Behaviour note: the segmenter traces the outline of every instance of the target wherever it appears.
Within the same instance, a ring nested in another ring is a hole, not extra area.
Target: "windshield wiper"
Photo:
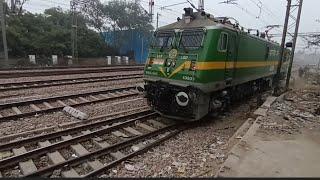
[[[182,39],[180,44],[182,45],[182,46],[185,53],[188,53],[188,51],[186,47],[184,45]]]
[[[164,42],[160,49],[160,52],[163,52],[164,47],[168,47],[168,42],[170,38],[171,37],[167,37],[167,39],[165,43]]]
[[[164,44],[163,44],[160,49],[160,53],[161,51],[162,53],[165,46]]]

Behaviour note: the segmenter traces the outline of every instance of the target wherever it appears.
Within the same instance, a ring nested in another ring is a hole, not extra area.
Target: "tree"
[[[84,4],[80,4],[80,9],[82,12],[83,17],[86,19],[87,23],[90,27],[92,27],[98,31],[103,38],[105,38],[104,33],[105,32],[109,30],[108,25],[107,27],[108,22],[108,18],[104,10],[104,5],[99,1],[101,0],[90,0],[89,2]]]
[[[6,10],[7,14],[22,15],[23,12],[24,14],[24,10],[23,7],[26,2],[30,0],[9,0],[10,2],[10,8],[7,2],[6,5]]]
[[[319,48],[320,44],[320,34],[314,34],[316,35],[311,35],[306,38],[308,42],[308,47],[314,46],[318,46]]]
[[[112,29],[114,33],[114,37],[116,42],[115,44],[119,47],[123,46],[126,41],[131,38],[130,35],[132,33],[121,33],[124,31],[133,31],[140,32],[141,35],[147,38],[151,35],[151,31],[154,29],[151,23],[149,14],[141,7],[139,3],[130,2],[113,0],[106,4],[104,11],[106,15],[111,23]]]
[[[89,26],[95,28],[105,40],[105,32],[112,30],[116,35],[116,31],[133,30],[141,32],[145,36],[149,36],[151,31],[153,30],[153,26],[150,22],[150,17],[146,11],[141,7],[139,3],[123,1],[124,0],[114,0],[110,1],[106,4],[102,4],[99,0],[92,0],[87,4],[83,4],[82,8],[84,16],[87,20]],[[117,33],[116,41],[119,48],[128,38],[128,33],[123,33],[119,32],[121,33]]]
[[[52,8],[47,10],[42,14],[25,13],[20,16],[14,15],[10,15],[7,19],[7,32],[9,52],[10,57],[26,57],[30,54],[34,54],[40,57],[50,57],[54,54],[62,56],[71,54],[71,16],[70,12],[65,12],[60,8]],[[114,52],[113,48],[108,47],[98,33],[90,29],[86,25],[86,19],[82,16],[78,16],[79,25],[78,29],[79,55],[81,57],[102,57]]]

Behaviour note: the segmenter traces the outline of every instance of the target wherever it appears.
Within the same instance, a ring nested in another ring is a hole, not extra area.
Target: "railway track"
[[[77,74],[99,73],[113,72],[128,71],[137,71],[141,70],[141,72],[144,68],[144,66],[118,66],[120,67],[115,67],[85,68],[81,68],[61,69],[47,69],[27,70],[16,70],[0,71],[0,78],[12,78],[25,77],[46,76],[64,75]]]
[[[35,88],[49,87],[66,85],[70,85],[87,83],[106,82],[108,81],[123,80],[138,78],[142,78],[143,77],[142,73],[134,73],[136,74],[124,75],[110,75],[106,76],[88,77],[71,78],[57,79],[46,80],[32,81],[27,81],[8,83],[0,83],[0,92],[14,90],[26,89]]]
[[[143,66],[145,64],[134,64],[130,65],[99,65],[101,66],[95,65],[78,65],[60,66],[48,66],[30,67],[20,67],[4,68],[0,68],[0,71],[20,70],[28,70],[51,69],[73,69],[90,68],[97,68],[114,67],[124,67],[141,66],[139,65]]]
[[[145,110],[115,118],[103,119],[91,123],[42,135],[34,136],[0,145],[0,152],[8,156],[0,160],[0,171],[2,177],[90,177],[97,176],[102,173],[118,164],[143,152],[174,136],[184,129],[172,121],[157,119],[158,115],[150,110]]]
[[[104,90],[94,91],[82,93],[44,98],[40,98],[36,99],[13,102],[0,104],[0,122],[6,121],[13,120],[38,114],[52,112],[62,110],[64,107],[69,106],[75,107],[89,104],[93,103],[97,103],[107,101],[109,101],[121,98],[137,96],[138,92],[134,86],[119,88]]]

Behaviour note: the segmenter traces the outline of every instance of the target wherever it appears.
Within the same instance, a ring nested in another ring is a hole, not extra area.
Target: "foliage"
[[[151,23],[149,14],[140,6],[139,2],[136,3],[131,1],[117,0],[110,0],[107,4],[103,4],[98,0],[93,0],[88,4],[87,4],[82,8],[85,16],[89,23],[87,24],[92,27],[93,27],[104,35],[106,31],[113,31],[116,37],[115,41],[118,47],[122,46],[130,37],[128,37],[130,33],[115,33],[118,31],[129,31],[133,30],[141,32],[145,37],[150,36],[153,29],[153,27]]]
[[[87,3],[82,5],[80,8],[82,12],[82,14],[85,18],[87,21],[88,25],[92,27],[98,31],[102,37],[104,37],[104,33],[102,33],[108,30],[108,29],[105,25],[108,23],[106,15],[104,11],[104,5],[99,1],[101,0],[91,0]]]
[[[315,34],[317,35],[311,35],[306,38],[307,42],[308,42],[308,46],[307,46],[308,48],[314,46],[320,47],[320,34]]]
[[[106,4],[102,4],[99,0],[91,0],[80,8],[81,13],[77,13],[78,27],[78,47],[79,57],[102,57],[108,55],[116,55],[116,50],[107,45],[105,41],[106,31],[112,31],[117,35],[115,41],[118,48],[128,41],[128,33],[117,33],[115,32],[131,30],[142,32],[145,37],[148,37],[153,29],[148,13],[137,3],[120,0],[114,0],[110,1]],[[71,55],[71,46],[72,16],[71,12],[64,11],[60,8],[51,8],[46,10],[41,14],[34,14],[21,9],[17,12],[10,10],[7,5],[7,38],[10,56],[21,57],[26,57],[31,54],[37,55],[37,57],[43,57],[42,59],[46,59],[45,57],[51,57],[51,55],[57,55],[62,56]]]
[[[7,19],[7,34],[9,53],[11,56],[22,57],[26,57],[30,54],[34,54],[38,56],[42,56],[49,57],[54,54],[61,56],[70,55],[71,53],[71,17],[70,12],[65,12],[60,8],[52,8],[47,10],[42,14],[33,14],[29,12],[25,13],[22,15],[15,15],[11,14]],[[78,29],[78,44],[79,57],[102,57],[114,52],[114,50],[107,46],[98,33],[90,29],[86,25],[86,21],[83,16],[78,16],[78,20],[79,24]]]

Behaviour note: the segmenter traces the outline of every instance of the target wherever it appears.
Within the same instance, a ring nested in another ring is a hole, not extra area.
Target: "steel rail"
[[[54,132],[42,135],[39,135],[15,141],[10,142],[0,145],[0,151],[5,151],[10,150],[14,148],[16,148],[20,146],[24,146],[32,144],[41,141],[52,139],[66,135],[71,133],[80,132],[87,129],[99,127],[110,124],[125,120],[126,119],[132,118],[136,116],[141,116],[143,117],[148,116],[152,116],[154,115],[151,110],[144,110],[144,111],[132,113],[114,118],[108,118],[108,119],[101,121],[96,120],[102,119],[106,117],[104,116],[100,116],[92,118],[88,121],[93,121],[93,120],[98,121],[96,122],[90,123],[91,124],[86,124],[70,128]]]
[[[4,68],[0,68],[0,72],[2,71],[19,70],[42,70],[63,69],[77,69],[94,68],[111,68],[116,67],[114,68],[121,67],[136,67],[143,66],[143,64],[133,64],[131,65],[105,65],[101,66],[93,65],[80,65],[62,66],[54,66],[36,67],[22,67]]]
[[[9,71],[0,71],[0,79],[3,78],[9,78],[26,77],[45,76],[63,75],[78,74],[98,73],[114,72],[129,71],[134,71],[143,70],[145,66],[131,66],[129,67],[119,67],[101,68],[97,68],[79,69],[75,69],[55,70],[44,70],[24,71],[15,70]]]
[[[149,106],[143,106],[138,108],[128,109],[123,111],[119,111],[109,114],[105,114],[93,117],[88,119],[89,120],[81,121],[74,121],[70,123],[61,124],[43,128],[26,131],[19,133],[15,134],[11,134],[3,136],[0,137],[0,146],[3,144],[8,144],[9,142],[13,142],[17,140],[18,139],[24,139],[31,136],[36,136],[40,134],[48,134],[52,132],[56,131],[73,127],[77,127],[81,125],[88,124],[92,123],[101,119],[109,119],[113,117],[122,117],[124,114],[129,115],[133,113],[133,112],[138,113],[148,110],[151,110]],[[131,100],[127,101],[123,101],[117,102],[111,105],[115,105],[124,104],[122,103],[143,99],[141,98]]]
[[[42,169],[36,172],[23,176],[23,177],[27,177],[44,176],[48,175],[56,169],[62,168],[63,167],[67,165],[70,166],[76,166],[87,161],[88,159],[97,158],[105,155],[112,152],[112,151],[116,151],[121,149],[126,148],[142,140],[148,139],[174,128],[177,127],[177,123],[172,125],[168,125],[168,126],[149,133],[137,136],[138,137],[131,138],[125,141],[117,143],[113,145],[100,149],[97,150],[85,155],[80,156],[76,158],[65,161],[61,163],[52,165]],[[121,162],[133,156],[132,153],[129,155],[125,157],[127,158],[122,158],[118,160],[115,161],[120,162]],[[148,145],[137,151],[141,152],[142,149],[146,150],[146,148],[150,148],[152,146]],[[178,130],[176,130],[172,133],[170,133],[170,137],[177,134]],[[90,175],[98,172],[102,170],[100,169],[97,171],[93,171]],[[156,145],[156,142],[151,145]],[[167,134],[166,139],[169,137]],[[164,137],[160,139],[164,140]],[[157,141],[157,145],[159,142],[161,141]],[[109,164],[106,166],[110,166]],[[115,165],[115,163],[112,164]]]
[[[70,138],[70,139],[57,142],[58,143],[50,144],[49,146],[43,147],[26,152],[26,153],[14,156],[1,160],[0,161],[0,169],[2,169],[6,167],[9,167],[20,162],[24,160],[31,159],[35,157],[38,157],[47,153],[53,151],[67,147],[71,145],[86,141],[98,135],[109,133],[117,129],[119,129],[125,127],[138,121],[142,121],[143,122],[153,115],[156,115],[156,113],[149,113],[151,114],[147,115],[122,122],[119,123],[99,130],[93,131],[89,133],[74,137]]]
[[[121,75],[104,76],[77,78],[71,78],[61,79],[47,80],[31,81],[27,81],[8,83],[1,83],[0,86],[0,91],[18,90],[23,89],[38,88],[45,87],[49,87],[67,85],[81,84],[88,83],[105,82],[109,81],[120,80],[124,80],[136,78],[141,78],[143,77],[142,73],[135,73],[137,74]]]
[[[112,162],[97,170],[95,170],[83,176],[83,178],[86,178],[93,177],[106,170],[111,168],[124,161],[134,157],[145,152],[150,149],[173,137],[177,135],[178,134],[184,130],[182,129],[178,130],[176,130],[165,136],[147,145],[143,148],[139,149],[139,150],[129,154],[122,158],[116,160]]]
[[[96,95],[108,93],[113,93],[126,91],[135,90],[135,86],[129,86],[131,87],[120,88],[105,90],[95,91],[83,93],[73,94],[71,95],[57,96],[46,98],[42,98],[17,102],[8,103],[0,104],[0,110],[15,107],[41,103],[48,102],[52,101],[65,100],[78,97],[84,97],[92,95]],[[0,122],[2,121],[13,120],[19,118],[30,116],[41,113],[45,113],[57,111],[62,109],[66,106],[62,105],[61,105],[60,106],[49,108],[39,110],[35,111],[16,114],[5,116],[0,116]],[[71,106],[76,107],[93,103],[97,103],[116,99],[121,98],[129,97],[138,95],[138,92],[130,92],[130,94],[124,94],[119,96],[109,97],[87,101],[79,102],[76,104],[71,105]]]
[[[46,102],[54,100],[60,100],[73,98],[78,97],[93,95],[97,95],[103,93],[111,93],[119,91],[130,90],[135,89],[135,87],[133,86],[128,86],[130,87],[119,88],[103,90],[87,92],[83,93],[71,94],[72,95],[55,96],[51,97],[28,100],[16,102],[6,103],[0,104],[0,109],[14,106],[18,106],[35,103],[39,103]]]

